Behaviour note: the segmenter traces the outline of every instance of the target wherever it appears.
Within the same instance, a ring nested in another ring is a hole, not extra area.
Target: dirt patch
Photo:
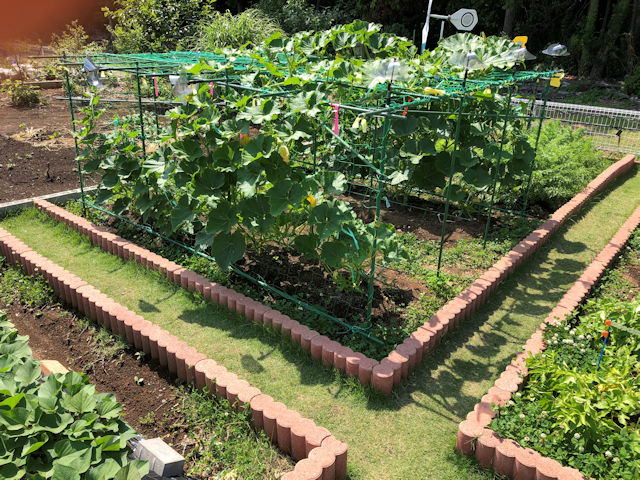
[[[68,105],[53,98],[62,95],[62,91],[46,91],[47,104],[30,108],[19,108],[11,106],[6,96],[0,97],[0,190],[0,203],[59,192],[79,187],[74,144],[70,127],[71,123]],[[96,179],[90,177],[85,180],[86,185],[96,185]]]
[[[181,400],[172,377],[166,370],[156,365],[136,358],[134,350],[128,350],[114,358],[105,360],[94,351],[91,339],[91,331],[78,322],[76,318],[64,309],[57,307],[48,308],[41,311],[17,305],[5,305],[0,302],[0,308],[6,312],[8,318],[15,326],[19,333],[30,337],[29,344],[35,358],[40,360],[47,359],[57,360],[70,370],[87,373],[99,392],[107,392],[114,393],[118,401],[123,404],[123,411],[126,421],[136,430],[146,438],[161,437],[181,454],[186,455],[193,447],[181,418],[174,410]],[[141,386],[136,383],[135,377],[144,379]],[[152,418],[153,424],[146,423]],[[191,467],[186,465],[185,470]]]
[[[622,274],[624,278],[626,278],[633,287],[629,294],[629,300],[633,299],[640,294],[640,265],[628,265],[625,270]]]

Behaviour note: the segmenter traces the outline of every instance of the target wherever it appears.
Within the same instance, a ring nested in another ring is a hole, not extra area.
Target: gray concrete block
[[[163,477],[174,477],[183,475],[185,459],[168,445],[160,438],[155,438],[151,439],[146,439],[139,442],[133,456],[144,461],[149,461],[150,472],[155,473]]]

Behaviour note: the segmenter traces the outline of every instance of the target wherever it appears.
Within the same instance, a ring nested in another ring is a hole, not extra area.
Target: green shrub
[[[259,0],[255,7],[276,20],[286,33],[294,33],[309,30],[325,30],[338,23],[347,23],[352,20],[352,16],[337,6],[325,8],[317,8],[308,4],[306,0]]]
[[[59,35],[54,33],[51,38],[50,46],[57,55],[83,54],[86,53],[98,53],[104,51],[104,45],[97,42],[88,42],[89,38],[83,26],[78,23],[78,20],[73,20],[70,24],[66,25],[65,30]]]
[[[18,80],[14,81],[8,79],[4,81],[0,87],[0,91],[8,93],[12,105],[20,107],[31,107],[43,103],[43,98],[39,89],[32,86],[28,85],[23,82]]]
[[[632,74],[625,78],[622,89],[626,94],[634,96],[640,96],[640,67],[637,67]]]
[[[123,53],[148,52],[159,52],[179,49],[180,47],[193,41],[196,36],[199,24],[202,19],[211,16],[213,0],[115,0],[113,11],[107,7],[103,9],[105,16],[111,23],[106,27],[111,34],[113,45],[116,51]]]
[[[529,196],[529,205],[541,207],[546,210],[555,210],[583,189],[586,185],[609,165],[608,160],[604,159],[599,151],[595,149],[583,130],[564,126],[558,121],[550,121],[543,125],[536,157]],[[515,198],[508,198],[512,194],[520,194],[524,192],[513,192],[500,195],[505,203],[513,202]],[[533,128],[530,134],[530,144],[535,144],[537,129]],[[526,177],[521,184],[526,186]]]
[[[248,9],[237,15],[231,14],[228,10],[224,13],[216,12],[200,22],[197,35],[193,47],[198,50],[212,51],[218,48],[229,47],[237,48],[247,43],[258,45],[274,33],[281,32],[279,25],[261,10],[255,9]]]

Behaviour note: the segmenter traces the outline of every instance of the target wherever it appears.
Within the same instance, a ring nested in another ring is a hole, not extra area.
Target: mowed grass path
[[[342,379],[339,375],[309,360],[308,356],[273,334],[170,284],[155,273],[107,254],[91,246],[87,239],[31,210],[4,220],[0,224],[33,248],[79,276],[126,306],[173,333],[286,405],[313,419],[349,445],[349,476],[353,479],[396,479],[473,480],[494,478],[492,474],[477,468],[473,462],[459,456],[454,451],[457,426],[565,292],[640,202],[640,178],[636,167],[590,203],[497,290],[489,302],[443,341],[401,388],[386,399]]]

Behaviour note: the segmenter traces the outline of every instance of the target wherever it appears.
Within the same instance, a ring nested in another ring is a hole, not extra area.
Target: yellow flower
[[[492,93],[491,89],[490,88],[486,88],[483,92],[484,95],[491,95]]]
[[[424,89],[425,93],[429,95],[433,95],[438,96],[446,94],[444,90],[436,89],[429,87],[428,87]]]
[[[367,132],[367,122],[366,118],[362,118],[361,125],[362,132],[365,133]]]
[[[289,163],[290,158],[289,155],[289,151],[286,145],[283,144],[279,147],[278,152],[285,163]]]
[[[317,205],[317,200],[314,195],[309,195],[306,199],[309,203],[312,209],[313,208]]]
[[[362,118],[358,116],[355,120],[352,125],[352,129],[358,129],[360,125]]]

